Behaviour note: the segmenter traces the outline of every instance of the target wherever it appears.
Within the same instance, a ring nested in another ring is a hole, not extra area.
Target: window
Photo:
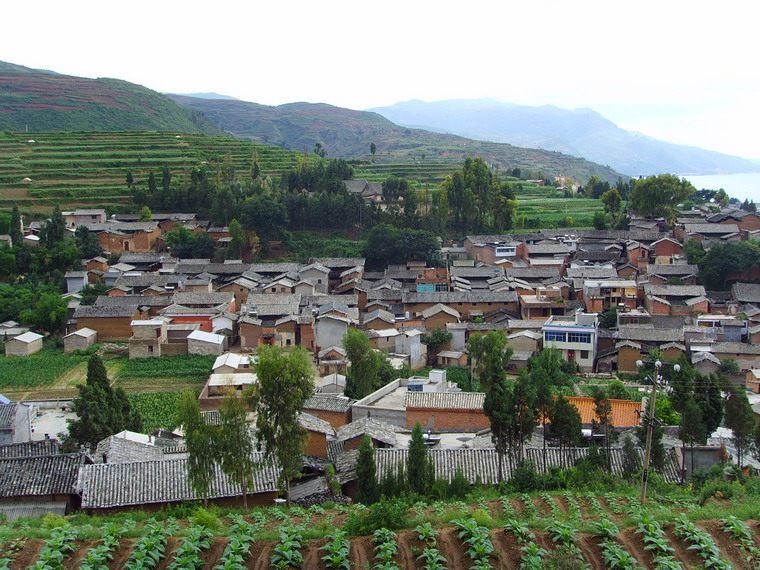
[[[154,351],[154,347],[152,345],[148,345],[148,353],[153,353]]]
[[[516,247],[495,247],[495,257],[501,257],[512,256],[516,255]]]
[[[566,333],[562,332],[552,331],[545,331],[544,336],[546,342],[552,342],[550,341],[559,342],[566,342]]]
[[[591,344],[591,333],[585,333],[569,332],[568,335],[568,342],[580,343]]]
[[[581,350],[580,353],[580,358],[583,359],[588,359],[589,355],[589,351],[587,350]]]

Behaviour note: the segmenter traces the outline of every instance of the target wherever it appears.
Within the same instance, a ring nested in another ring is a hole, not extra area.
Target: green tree
[[[699,275],[700,281],[707,290],[727,290],[734,281],[742,281],[743,273],[760,264],[760,247],[754,240],[748,240],[735,243],[731,242],[713,244],[699,264]]]
[[[231,239],[230,243],[227,249],[227,259],[240,259],[242,258],[245,245],[245,236],[240,224],[236,219],[232,219],[228,226]]]
[[[132,174],[131,170],[128,170],[126,174],[125,180],[128,187],[129,188],[133,187],[134,182],[134,178]]]
[[[568,467],[563,450],[576,445],[580,442],[582,433],[581,431],[582,425],[580,415],[576,407],[569,402],[565,397],[559,396],[555,402],[551,418],[550,431],[553,436],[557,439],[563,463],[563,467]]]
[[[368,234],[364,252],[367,267],[374,269],[385,269],[390,263],[397,263],[411,259],[424,261],[429,264],[435,265],[439,264],[439,241],[433,233],[425,230],[418,230],[402,228],[396,228],[388,224],[383,223],[375,225]]]
[[[604,206],[605,211],[610,214],[614,224],[618,219],[622,205],[622,198],[617,188],[612,188],[601,195],[601,200]]]
[[[374,162],[374,158],[377,150],[376,145],[374,142],[371,142],[370,147],[370,154],[371,152],[373,162]]]
[[[85,285],[80,292],[82,305],[93,305],[97,299],[97,296],[106,295],[107,290],[105,285],[101,282],[97,282],[95,283]]]
[[[217,455],[208,452],[217,444],[217,428],[204,420],[198,399],[192,391],[186,391],[181,398],[177,408],[176,418],[177,424],[182,430],[188,455],[187,464],[187,476],[189,485],[198,496],[207,501],[215,477],[216,461]]]
[[[256,368],[258,383],[253,385],[248,395],[251,409],[256,413],[256,436],[263,446],[266,460],[275,460],[281,469],[279,482],[280,488],[285,491],[289,500],[289,481],[300,473],[307,436],[307,432],[299,423],[299,416],[307,399],[313,394],[314,387],[313,372],[308,354],[302,347],[296,347],[286,354],[279,347],[263,346],[258,349],[258,361]]]
[[[745,390],[742,387],[732,386],[725,402],[725,424],[733,433],[733,442],[737,452],[737,462],[740,468],[742,466],[744,457],[751,445],[751,439],[755,426],[756,421]]]
[[[254,450],[247,415],[247,408],[243,400],[233,392],[225,396],[220,413],[220,428],[218,432],[216,446],[220,467],[229,480],[241,486],[244,505],[247,509],[247,500],[248,490],[253,488],[256,466],[252,456]]]
[[[681,471],[685,474],[685,449],[687,445],[691,448],[691,470],[694,471],[694,445],[704,443],[706,439],[705,427],[703,422],[701,410],[692,394],[684,403],[682,409],[682,420],[679,429],[679,437],[682,441],[682,454],[684,464]]]
[[[719,204],[721,208],[727,208],[729,205],[729,200],[730,198],[724,189],[720,188],[717,192],[714,198],[715,202]]]
[[[348,328],[342,339],[343,347],[346,351],[346,356],[350,363],[347,373],[345,395],[354,399],[361,399],[371,393],[375,388],[380,367],[380,358],[370,347],[369,340],[365,332],[354,328]]]
[[[642,468],[642,464],[640,455],[634,444],[633,440],[630,436],[626,436],[623,441],[622,451],[623,457],[622,473],[624,478],[628,481],[632,481]]]
[[[357,496],[357,501],[368,506],[376,502],[379,498],[379,488],[376,473],[375,454],[375,450],[369,435],[365,434],[360,445],[356,462]]]
[[[80,257],[84,259],[91,259],[102,255],[103,249],[96,235],[90,231],[85,225],[79,225],[74,232],[74,241],[80,253]]]
[[[68,315],[68,301],[56,293],[41,293],[36,302],[32,308],[22,311],[20,315],[20,320],[26,324],[33,325],[49,333],[58,333],[66,322]]]
[[[435,357],[442,347],[448,344],[451,340],[453,336],[452,333],[442,329],[435,329],[420,336],[421,342],[427,346],[427,362],[429,366],[435,362]]]
[[[42,225],[40,232],[40,243],[45,247],[51,247],[63,241],[66,235],[66,227],[65,220],[57,204],[56,205],[50,219],[46,220]]]
[[[11,213],[11,219],[9,233],[12,241],[12,245],[15,247],[21,246],[23,242],[22,221],[18,206],[14,204]]]
[[[122,388],[112,389],[106,370],[99,356],[93,355],[88,362],[86,384],[77,386],[79,395],[74,401],[74,411],[77,417],[73,420],[68,420],[68,434],[64,436],[64,447],[69,450],[74,450],[82,446],[93,450],[101,440],[125,430],[140,431],[143,426],[138,412],[132,409]]]
[[[435,480],[435,473],[433,464],[423,436],[422,427],[418,421],[413,428],[409,445],[407,457],[406,471],[408,480],[408,485],[411,492],[423,495],[428,494]]]
[[[617,308],[613,307],[610,307],[601,314],[599,321],[599,326],[602,328],[615,328],[617,325]]]
[[[680,179],[676,176],[671,174],[660,174],[637,181],[632,191],[628,207],[640,216],[649,217],[662,217],[669,221],[676,217],[675,207],[689,198],[697,191],[693,185],[685,179]]]
[[[140,209],[139,216],[139,222],[152,222],[152,212],[150,208],[146,205]]]
[[[599,230],[605,230],[610,228],[607,222],[607,216],[602,212],[598,211],[594,213],[593,219],[593,223],[594,229]]]
[[[596,420],[600,426],[605,437],[604,441],[605,449],[605,466],[607,471],[611,472],[611,447],[616,434],[614,428],[612,413],[612,405],[605,392],[601,387],[594,387],[593,394]]]

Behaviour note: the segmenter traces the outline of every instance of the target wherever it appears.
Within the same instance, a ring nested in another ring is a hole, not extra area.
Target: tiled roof
[[[648,264],[646,270],[648,275],[673,275],[677,276],[686,275],[696,275],[698,272],[698,265],[680,264],[664,264],[660,265],[654,264]]]
[[[345,268],[360,266],[363,267],[365,264],[365,258],[311,258],[308,263],[318,263],[330,269]]]
[[[0,497],[5,498],[30,496],[65,495],[76,493],[76,484],[80,466],[84,459],[84,454],[72,454],[6,458],[0,459]]]
[[[73,319],[84,318],[131,318],[137,309],[137,305],[109,306],[93,305],[89,306],[81,305],[74,310]]]
[[[27,457],[46,455],[57,455],[59,452],[59,442],[55,439],[45,439],[40,441],[33,441],[3,445],[0,445],[0,458]]]
[[[648,342],[683,342],[684,338],[683,328],[653,328],[652,325],[620,325],[618,335],[621,340],[628,340]]]
[[[335,436],[335,430],[330,423],[308,413],[302,412],[298,418],[299,424],[304,428],[308,430],[332,436]]]
[[[13,402],[5,404],[0,404],[0,428],[5,430],[10,429],[13,425],[15,418],[17,403]]]
[[[746,283],[737,282],[732,287],[732,293],[735,300],[741,303],[760,303],[760,284]]]
[[[518,300],[517,294],[513,291],[485,291],[451,292],[404,292],[402,295],[402,302],[406,304],[429,303],[441,303],[445,304],[458,303],[477,303],[484,302],[507,303],[516,303]]]
[[[405,394],[405,408],[412,408],[455,409],[468,410],[482,410],[485,396],[485,393],[453,392],[414,392],[410,391]]]
[[[739,227],[735,224],[705,223],[684,223],[684,229],[687,234],[697,233],[702,234],[710,234],[725,235],[740,232]]]
[[[459,470],[470,483],[479,481],[485,484],[493,484],[497,482],[499,456],[494,449],[471,449],[430,449],[429,454],[433,462],[436,478],[452,479]],[[378,478],[384,477],[386,473],[397,471],[399,463],[406,465],[408,449],[381,448],[375,450],[375,454]],[[586,456],[589,448],[572,448],[561,451],[557,448],[546,448],[547,467],[575,464],[577,460]],[[678,461],[673,453],[668,453],[664,474],[665,479],[672,482],[680,480]],[[613,473],[623,475],[624,454],[622,448],[611,448],[610,453]],[[543,471],[543,450],[539,448],[525,448],[525,458],[532,461],[539,471]],[[504,481],[511,477],[510,461],[505,457],[502,465]],[[352,464],[350,460],[357,454],[352,454],[348,461],[340,462],[342,469],[350,468]],[[643,449],[637,448],[637,452],[643,456]]]
[[[609,400],[612,407],[612,424],[617,427],[630,427],[639,425],[640,421],[639,414],[641,410],[641,402],[637,402],[625,400]],[[589,397],[566,397],[567,401],[576,407],[580,414],[582,423],[589,424],[597,419],[596,416],[594,399]]]
[[[337,440],[344,441],[368,434],[373,439],[379,441],[387,445],[394,446],[398,443],[396,435],[402,429],[389,423],[385,422],[369,417],[365,417],[355,421],[344,425],[339,428],[337,434]]]
[[[705,296],[706,292],[704,287],[700,285],[661,285],[647,284],[645,287],[645,292],[649,295],[653,295],[663,297],[673,296],[678,297],[692,297]]]
[[[169,460],[98,464],[82,466],[81,474],[82,508],[105,508],[196,500],[200,498],[192,489],[188,483],[187,472],[187,458]],[[216,464],[208,498],[234,497],[242,494],[242,488],[228,480]],[[268,465],[254,470],[254,483],[248,493],[276,492],[278,469]],[[254,462],[261,464],[263,453],[253,453]]]
[[[349,410],[353,401],[347,398],[337,396],[319,395],[314,394],[304,403],[304,410],[326,411],[344,413]]]
[[[163,307],[171,304],[170,296],[166,295],[125,295],[109,296],[103,295],[98,297],[95,302],[95,306],[127,306],[138,307],[142,306],[155,307]]]

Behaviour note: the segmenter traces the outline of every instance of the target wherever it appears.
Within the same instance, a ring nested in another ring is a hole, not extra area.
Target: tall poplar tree
[[[188,482],[192,490],[206,502],[213,482],[216,462],[215,455],[209,452],[214,447],[217,437],[218,428],[207,423],[202,416],[199,402],[194,393],[187,391],[180,400],[177,410],[177,424],[183,431],[188,457],[186,465]]]
[[[256,466],[252,456],[254,449],[247,415],[248,411],[244,401],[233,392],[225,396],[220,413],[220,427],[217,437],[217,445],[219,461],[221,469],[230,480],[241,486],[244,506],[248,506],[247,499],[248,491],[253,488]]]
[[[286,355],[281,348],[272,346],[263,346],[258,349],[258,361],[255,368],[258,378],[258,383],[252,386],[247,395],[251,410],[256,413],[256,436],[263,448],[265,460],[272,461],[280,467],[279,488],[289,497],[289,481],[300,474],[308,432],[299,423],[299,416],[307,399],[312,395],[314,390],[313,371],[309,357],[304,348],[296,347]]]
[[[361,445],[360,444],[356,465],[356,471],[358,491],[357,494],[357,501],[365,505],[370,505],[376,502],[379,498],[379,487],[376,474],[375,453],[375,449],[368,434],[364,434]]]
[[[424,495],[428,494],[435,480],[435,473],[434,466],[424,439],[421,425],[418,421],[413,428],[409,445],[407,457],[407,464],[406,468],[409,489],[413,493]]]

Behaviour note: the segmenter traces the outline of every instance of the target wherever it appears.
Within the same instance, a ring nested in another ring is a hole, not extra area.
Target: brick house
[[[645,284],[644,289],[644,308],[652,315],[691,315],[696,312],[709,313],[709,303],[703,286],[695,285],[659,285]]]
[[[406,419],[406,426],[410,428],[419,422],[424,429],[430,429],[436,431],[477,431],[490,427],[490,423],[483,411],[484,393],[449,392],[418,392],[408,391],[405,397]]]
[[[305,452],[306,455],[319,457],[324,459],[328,459],[327,442],[328,436],[331,440],[336,436],[336,431],[330,423],[308,413],[302,412],[298,418],[300,426],[306,429],[308,434]]]
[[[647,266],[647,274],[648,282],[653,285],[667,285],[677,280],[678,284],[687,285],[697,285],[698,265],[685,264],[657,265],[653,264]]]
[[[320,394],[314,394],[304,404],[304,411],[329,423],[333,428],[338,429],[351,421],[351,406],[352,400],[341,396]]]
[[[401,298],[405,311],[411,314],[416,315],[437,304],[442,304],[454,309],[461,314],[468,314],[473,311],[481,311],[482,314],[498,308],[503,308],[515,314],[519,314],[519,303],[517,294],[513,291],[470,291],[468,292],[435,292],[431,293],[403,292]]]
[[[81,305],[75,309],[73,317],[76,321],[77,330],[87,328],[97,331],[98,339],[102,342],[108,341],[127,342],[133,334],[131,324],[133,320],[141,320],[147,316],[147,311],[142,310],[133,304],[127,305],[101,306],[96,304],[91,306]]]

